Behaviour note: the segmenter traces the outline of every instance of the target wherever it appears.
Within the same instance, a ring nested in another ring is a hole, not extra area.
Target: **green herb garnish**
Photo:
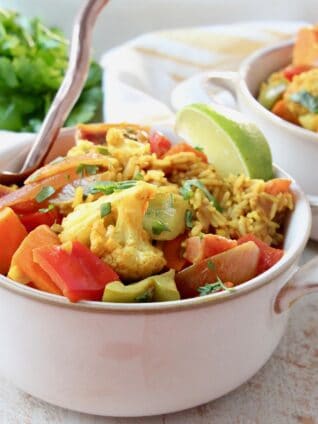
[[[111,213],[111,203],[107,202],[102,204],[101,204],[100,208],[100,212],[101,218],[103,218]]]
[[[86,191],[85,189],[85,194],[96,194],[100,193],[108,195],[113,193],[116,191],[118,191],[131,188],[135,186],[137,182],[136,180],[130,180],[126,181],[117,182],[109,181],[103,181],[95,182],[92,184],[87,186]]]
[[[309,91],[302,90],[290,96],[291,100],[294,102],[299,104],[303,106],[311,112],[314,113],[318,113],[318,96],[315,96],[308,92]]]
[[[169,194],[168,208],[170,209],[174,209],[174,197],[172,193]]]
[[[103,155],[108,156],[109,154],[109,152],[107,148],[103,147],[98,147],[97,149],[98,153],[102,154]]]
[[[54,208],[55,210],[55,205],[51,204],[49,204],[47,208],[40,208],[39,211],[40,213],[44,213],[44,214],[49,212],[53,210]]]
[[[144,177],[142,173],[140,172],[138,172],[134,177],[135,180],[140,181],[144,180]]]
[[[207,262],[207,266],[210,271],[215,271],[216,269],[216,267],[213,261],[209,259]]]
[[[135,300],[136,302],[141,303],[151,302],[153,297],[153,292],[154,290],[152,286],[151,288],[147,289],[143,294],[136,297]]]
[[[87,176],[96,175],[100,168],[96,165],[85,164],[81,164],[77,167],[76,172],[76,173],[80,175],[83,179],[84,176]]]
[[[54,194],[56,190],[51,186],[45,186],[47,187],[43,187],[40,192],[39,192],[35,198],[35,200],[39,203],[41,203],[46,200]]]
[[[155,235],[160,235],[162,232],[167,231],[169,232],[170,230],[168,226],[163,222],[159,220],[154,220],[152,224],[152,233]]]
[[[222,281],[218,276],[216,282],[211,284],[211,283],[206,284],[203,286],[198,288],[198,293],[199,291],[200,296],[204,296],[209,294],[221,291],[232,291],[235,289],[226,287]]]
[[[187,209],[185,213],[185,219],[186,227],[189,229],[193,228],[193,214],[191,210]]]
[[[39,19],[29,19],[16,12],[0,8],[0,129],[15,131],[27,131],[36,132],[39,128],[64,77],[68,64],[68,57],[69,43],[60,30],[46,27]],[[90,122],[96,117],[102,103],[102,68],[95,62],[91,62],[88,77],[82,93],[67,120],[65,125],[70,126],[83,122]]]
[[[222,209],[215,197],[211,194],[204,184],[197,179],[192,179],[184,182],[183,186],[181,187],[180,192],[183,197],[185,200],[189,200],[193,195],[192,187],[193,188],[194,187],[200,189],[208,199],[219,212],[222,212]]]
[[[203,148],[199,146],[195,146],[194,149],[200,152],[204,152],[204,149]]]

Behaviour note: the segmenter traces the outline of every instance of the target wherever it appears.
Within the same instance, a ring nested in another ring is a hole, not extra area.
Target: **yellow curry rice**
[[[140,179],[159,186],[161,191],[177,193],[185,181],[191,179],[196,179],[203,183],[216,199],[221,207],[221,212],[211,203],[200,189],[195,189],[192,196],[189,200],[193,215],[193,224],[190,234],[195,235],[211,232],[225,237],[236,238],[251,233],[265,242],[272,245],[280,245],[283,240],[283,231],[281,219],[285,212],[293,209],[294,204],[293,195],[289,192],[280,193],[274,196],[265,192],[265,181],[256,179],[251,179],[243,175],[236,176],[232,175],[226,178],[221,178],[216,172],[212,164],[206,163],[193,152],[179,152],[163,158],[159,158],[150,152],[149,143],[144,144],[128,135],[126,130],[122,128],[111,128],[106,134],[108,154],[107,158],[112,161],[110,169],[101,175],[101,179],[105,180],[122,181],[132,179]],[[76,146],[68,152],[68,156],[74,156],[89,152],[98,154],[99,147],[85,140],[78,140]],[[67,206],[71,209],[82,201],[87,202],[81,191],[75,191],[75,197],[73,203]]]

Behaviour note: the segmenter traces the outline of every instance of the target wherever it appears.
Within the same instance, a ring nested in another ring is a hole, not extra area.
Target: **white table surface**
[[[14,387],[11,383],[0,377],[0,424],[142,424],[318,424],[318,296],[310,295],[298,302],[292,310],[287,331],[274,355],[264,367],[250,381],[231,393],[211,403],[189,410],[174,414],[162,416],[145,418],[109,418],[92,416],[69,411],[48,404],[32,397]],[[307,261],[318,252],[318,243],[310,242],[304,254],[303,261]]]

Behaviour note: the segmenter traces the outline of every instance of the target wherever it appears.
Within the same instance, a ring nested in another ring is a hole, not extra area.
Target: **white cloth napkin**
[[[306,24],[306,22],[277,22],[254,22],[233,24],[162,31],[143,35],[105,54],[101,62],[104,69],[104,87],[105,93],[104,114],[108,122],[117,122],[121,121],[151,124],[171,124],[174,119],[170,99],[171,93],[178,83],[198,72],[214,69],[223,70],[236,70],[243,59],[256,50],[294,37],[298,29]]]

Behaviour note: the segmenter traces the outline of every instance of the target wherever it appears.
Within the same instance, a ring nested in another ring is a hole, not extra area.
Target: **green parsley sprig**
[[[103,218],[110,214],[111,212],[111,203],[109,202],[105,202],[107,203],[103,203],[100,207],[100,212],[101,218]]]
[[[114,192],[131,188],[135,186],[137,182],[136,180],[129,180],[125,181],[116,182],[110,181],[99,181],[88,185],[85,190],[85,194],[96,194],[100,193],[108,195],[114,193]]]
[[[148,288],[143,294],[136,297],[135,300],[138,303],[144,303],[151,302],[153,299],[154,288],[152,287]]]
[[[181,194],[185,200],[189,200],[192,196],[193,198],[193,193],[192,188],[194,187],[200,189],[207,198],[219,212],[222,212],[222,209],[216,198],[212,195],[202,182],[197,179],[191,179],[186,181],[185,181],[183,185],[180,189]]]
[[[44,214],[47,213],[48,213],[55,209],[55,205],[53,204],[49,204],[47,208],[41,208],[40,207],[39,212]]]
[[[35,199],[38,202],[36,203],[41,203],[43,202],[52,196],[56,191],[54,187],[50,186],[44,186],[36,196]]]
[[[163,232],[166,231],[170,232],[170,228],[163,222],[159,220],[154,220],[152,224],[152,233],[155,235],[159,235]]]
[[[82,178],[86,176],[96,175],[98,172],[100,168],[99,166],[90,164],[81,164],[77,167],[76,172],[76,173],[80,175],[81,177]]]
[[[186,228],[188,229],[192,229],[193,227],[193,212],[191,210],[187,209],[185,213],[185,218]]]
[[[228,288],[218,276],[216,282],[212,283],[205,284],[204,286],[198,288],[198,293],[199,291],[200,296],[206,296],[206,295],[218,292],[223,291],[231,292],[234,291],[234,288]]]

